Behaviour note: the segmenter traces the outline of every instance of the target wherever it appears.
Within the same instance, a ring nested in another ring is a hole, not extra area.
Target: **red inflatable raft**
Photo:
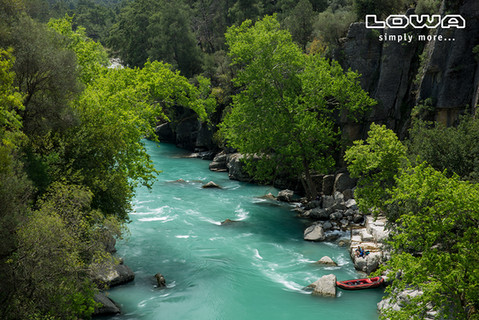
[[[372,278],[357,279],[342,281],[337,281],[336,283],[337,287],[347,290],[357,290],[364,289],[375,288],[383,284],[384,280],[382,277],[374,277]]]

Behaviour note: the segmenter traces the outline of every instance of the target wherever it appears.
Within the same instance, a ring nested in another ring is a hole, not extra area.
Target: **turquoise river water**
[[[384,294],[381,289],[357,291],[339,291],[336,299],[314,296],[302,289],[326,274],[335,274],[339,281],[363,276],[354,269],[346,248],[342,248],[333,243],[312,243],[303,240],[303,231],[309,222],[296,218],[291,206],[260,198],[269,192],[276,194],[278,190],[271,187],[250,184],[229,180],[226,173],[209,172],[208,161],[185,158],[186,152],[166,143],[159,146],[147,140],[146,146],[157,168],[163,171],[152,190],[139,188],[134,203],[135,212],[131,213],[130,235],[117,244],[118,252],[137,275],[133,282],[110,290],[109,296],[121,305],[123,313],[108,319],[196,319],[223,319],[227,320],[242,319],[378,319],[376,305]],[[338,263],[339,267],[324,267],[313,263],[326,255]],[[159,272],[166,276],[167,288],[160,289],[155,286],[154,275]],[[213,180],[223,189],[201,189],[202,184]],[[226,219],[238,221],[229,225],[220,225]],[[186,182],[174,182],[181,178]]]

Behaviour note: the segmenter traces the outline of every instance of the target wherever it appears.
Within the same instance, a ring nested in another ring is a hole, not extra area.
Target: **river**
[[[163,171],[151,190],[139,187],[134,203],[135,212],[131,213],[130,234],[117,244],[118,253],[133,270],[137,276],[133,282],[110,290],[109,296],[121,305],[123,313],[108,319],[193,319],[197,320],[208,319],[335,319],[378,319],[376,305],[384,294],[381,289],[357,291],[343,291],[339,289],[336,299],[314,296],[302,289],[322,276],[333,273],[340,280],[362,277],[354,268],[346,249],[331,243],[312,243],[303,240],[303,231],[308,222],[297,218],[289,205],[260,198],[269,192],[276,194],[278,190],[267,186],[261,186],[229,180],[227,174],[208,171],[208,161],[185,158],[186,152],[168,144],[159,145],[147,140],[146,147],[157,168]],[[313,263],[326,255],[338,263],[339,267],[325,267]],[[154,275],[159,272],[166,276],[167,288],[156,288]],[[216,182],[223,189],[201,189],[202,185],[210,180]],[[238,221],[227,225],[220,225],[226,219]]]

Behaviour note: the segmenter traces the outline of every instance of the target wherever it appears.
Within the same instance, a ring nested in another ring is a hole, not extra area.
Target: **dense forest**
[[[351,23],[363,20],[366,13],[383,17],[415,7],[417,13],[455,12],[462,1],[410,0],[235,0],[213,1],[121,0],[0,0],[0,237],[0,319],[67,319],[90,318],[96,305],[93,296],[104,284],[93,281],[94,270],[118,262],[108,249],[108,244],[125,231],[136,185],[151,186],[157,174],[141,141],[145,137],[156,140],[154,129],[158,124],[176,120],[178,109],[190,110],[213,131],[218,148],[231,147],[245,154],[246,171],[259,182],[270,183],[279,175],[303,180],[306,196],[313,199],[319,194],[312,176],[334,170],[344,161],[352,175],[359,179],[356,195],[362,211],[385,215],[392,229],[391,259],[383,269],[397,275],[387,292],[392,295],[407,286],[419,287],[424,292],[407,307],[384,316],[398,319],[419,317],[432,308],[444,317],[478,319],[479,302],[478,203],[479,123],[472,107],[450,127],[431,121],[429,104],[416,105],[408,118],[407,139],[400,142],[395,132],[373,123],[365,141],[350,142],[342,133],[339,119],[360,123],[377,103],[360,85],[361,74],[341,68],[339,48]],[[123,67],[110,69],[110,58],[120,59]]]

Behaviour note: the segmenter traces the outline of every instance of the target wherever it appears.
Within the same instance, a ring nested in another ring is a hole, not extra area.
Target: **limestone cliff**
[[[440,121],[449,125],[453,124],[459,115],[467,110],[474,112],[478,103],[479,91],[479,65],[472,49],[479,44],[479,0],[462,0],[455,9],[446,7],[444,2],[441,10],[443,14],[458,13],[466,19],[466,29],[446,28],[428,29],[367,29],[364,23],[355,23],[351,25],[338,56],[344,68],[350,68],[362,74],[361,84],[378,102],[366,119],[370,122],[384,123],[403,137],[409,124],[410,114],[413,107],[429,99],[432,109],[430,119]],[[344,122],[344,130],[352,139],[363,137],[367,128]],[[407,15],[413,14],[413,10],[409,10]]]

